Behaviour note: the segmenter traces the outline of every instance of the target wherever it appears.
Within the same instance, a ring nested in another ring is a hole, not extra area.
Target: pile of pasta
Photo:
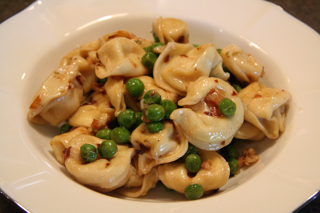
[[[142,62],[142,58],[146,53],[146,49],[153,45],[155,41],[139,37],[125,30],[120,30],[103,36],[96,40],[75,49],[63,57],[59,65],[43,83],[32,99],[28,114],[29,122],[57,126],[66,122],[73,127],[71,130],[56,136],[50,142],[56,158],[78,182],[100,192],[114,191],[128,197],[137,197],[146,195],[160,181],[167,187],[183,195],[187,186],[194,184],[201,185],[204,193],[214,191],[225,185],[230,176],[230,165],[222,155],[221,150],[229,145],[234,138],[244,140],[261,140],[266,137],[276,139],[285,129],[286,107],[291,98],[290,93],[282,89],[270,88],[259,81],[265,74],[264,67],[252,56],[235,44],[219,49],[211,43],[195,45],[189,43],[189,32],[187,24],[180,19],[158,17],[153,24],[153,33],[155,40],[164,44],[151,49],[158,55],[153,69],[147,68]],[[104,140],[95,136],[100,129],[111,129],[117,126],[117,116],[126,109],[145,114],[145,106],[141,104],[144,94],[154,88],[161,96],[161,100],[169,99],[178,106],[171,114],[169,119],[162,119],[163,129],[153,134],[146,128],[147,122],[142,123],[134,129],[130,130],[130,142],[126,144],[117,144],[117,152],[109,159],[99,157],[93,162],[85,162],[80,153],[80,147],[84,144],[90,144],[98,148]],[[181,158],[186,154],[190,145],[195,146],[201,159],[201,168],[194,174],[190,174]],[[138,97],[134,97],[126,90],[126,82],[135,77],[144,83],[144,92]],[[222,98],[228,98],[237,105],[233,116],[222,116],[217,106]],[[239,167],[255,162],[260,158],[250,146],[238,159]],[[241,86],[241,90],[236,91],[232,81]]]

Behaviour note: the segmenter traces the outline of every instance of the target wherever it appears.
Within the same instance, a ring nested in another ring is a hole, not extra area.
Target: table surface
[[[320,34],[320,0],[305,0],[301,1],[285,0],[267,0],[282,7],[286,11],[312,28]],[[35,1],[33,0],[0,0],[0,23],[1,23],[12,16],[24,9]],[[1,194],[0,197],[0,213],[24,213],[24,211],[13,202]],[[295,211],[295,213],[313,213],[320,212],[320,195]]]

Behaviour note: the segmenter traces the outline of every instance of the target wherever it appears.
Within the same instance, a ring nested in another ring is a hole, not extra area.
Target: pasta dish
[[[167,190],[172,190],[185,195],[187,199],[194,200],[215,192],[227,183],[228,179],[240,174],[241,168],[253,164],[259,160],[259,156],[253,148],[249,147],[240,154],[234,144],[246,140],[258,141],[264,138],[277,139],[285,130],[286,110],[292,94],[282,89],[268,87],[259,81],[268,73],[257,59],[234,43],[220,49],[211,43],[203,44],[193,44],[189,42],[189,32],[187,24],[180,19],[158,17],[152,25],[153,40],[145,39],[125,30],[121,30],[104,35],[96,40],[76,48],[64,56],[56,69],[48,76],[34,96],[29,107],[28,118],[30,122],[41,125],[51,125],[60,127],[60,134],[51,139],[50,143],[57,161],[63,166],[77,182],[97,191],[104,193],[113,191],[127,197],[139,197],[151,192],[160,181]]]

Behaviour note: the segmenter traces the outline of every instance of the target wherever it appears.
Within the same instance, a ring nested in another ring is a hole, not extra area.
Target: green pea
[[[152,122],[156,122],[160,121],[164,118],[165,112],[164,108],[160,105],[156,104],[151,104],[153,105],[148,106],[146,110],[145,111],[145,115],[148,120]]]
[[[148,69],[152,70],[157,59],[157,55],[155,53],[151,52],[147,52],[147,53],[143,55],[142,60],[142,64]]]
[[[150,105],[153,104],[159,104],[161,101],[161,96],[158,92],[157,90],[153,89],[148,91],[147,91],[143,97],[143,100],[144,104]]]
[[[135,124],[136,120],[135,113],[134,111],[130,109],[127,109],[119,113],[118,117],[117,118],[119,125],[124,127],[128,129]]]
[[[67,123],[65,124],[63,124],[60,129],[60,134],[63,134],[70,131],[72,128],[72,126]]]
[[[190,200],[194,200],[198,199],[202,197],[204,192],[203,193],[203,189],[201,185],[197,184],[193,184],[188,186],[185,188],[185,194],[186,198]]]
[[[218,106],[219,110],[221,113],[222,114],[227,117],[231,116],[235,113],[236,109],[236,104],[231,100],[227,98],[224,98],[219,102]]]
[[[193,144],[189,143],[188,144],[188,148],[185,154],[184,155],[183,157],[182,155],[182,160],[185,161],[186,157],[191,154],[198,154],[198,150],[197,149]]]
[[[102,158],[108,159],[112,157],[117,151],[118,149],[116,143],[112,140],[106,140],[108,141],[103,141],[100,145],[99,149],[99,153]]]
[[[215,50],[220,54],[221,53],[221,49],[218,48],[218,49]]]
[[[107,81],[107,76],[106,78],[100,79],[98,79],[98,83],[103,83],[104,85]]]
[[[111,129],[103,129],[99,130],[96,134],[96,138],[97,137],[101,139],[110,140],[111,138]]]
[[[156,133],[160,131],[164,128],[163,124],[160,122],[152,122],[154,123],[149,123],[146,125],[148,130],[149,130],[150,133]]]
[[[80,148],[80,152],[81,156],[85,162],[92,162],[96,160],[98,156],[98,150],[94,145],[90,144],[83,144]]]
[[[237,159],[233,158],[229,158],[227,161],[229,165],[230,169],[230,174],[231,176],[235,175],[238,169],[238,163]]]
[[[196,48],[200,46],[198,44],[194,44],[192,45]]]
[[[232,84],[233,88],[239,93],[242,88],[241,87],[239,84]]]
[[[166,99],[164,101],[163,99],[160,103],[161,105],[165,110],[165,114],[164,118],[166,119],[170,119],[170,116],[172,112],[176,109],[177,109],[177,108],[176,104],[173,101]]]
[[[142,114],[143,116],[142,112],[136,112],[135,115],[136,121],[134,126],[137,127],[142,123],[144,122],[141,120]]]
[[[113,129],[111,133],[111,138],[115,143],[120,144],[125,144],[129,142],[130,136],[130,132],[126,129],[123,127],[117,127]]]
[[[236,148],[233,146],[231,145],[229,145],[224,148],[227,152],[228,157],[237,159],[238,157],[239,159],[239,153],[237,149],[238,148]]]
[[[201,167],[201,159],[199,155],[197,154],[191,154],[187,156],[185,161],[185,165],[188,171],[192,173],[195,173],[199,171]]]
[[[155,43],[143,49],[147,52],[153,52],[153,49],[158,46],[164,46],[164,44],[160,42],[155,42]]]
[[[130,95],[134,97],[138,97],[142,95],[144,91],[144,84],[140,79],[136,78],[132,78],[128,80],[126,84],[126,88],[130,94]]]
[[[155,42],[160,42],[160,41],[157,35],[153,32],[153,37]]]

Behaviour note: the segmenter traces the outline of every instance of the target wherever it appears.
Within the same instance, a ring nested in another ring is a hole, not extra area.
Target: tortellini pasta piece
[[[61,60],[60,66],[64,66],[71,65],[77,66],[78,71],[82,74],[83,78],[81,80],[83,85],[83,89],[85,94],[89,92],[92,88],[92,83],[97,81],[98,79],[95,74],[95,66],[91,60],[91,59],[88,58],[88,60],[84,58],[78,54],[75,54],[67,58],[65,56],[65,58]],[[72,52],[68,54],[69,55],[73,54],[72,53]]]
[[[269,88],[262,84],[258,82],[254,82],[249,85],[245,88],[240,91],[239,94],[244,104],[244,110],[245,108],[244,117],[245,121],[249,122],[264,133],[267,137],[271,139],[275,139],[279,137],[279,133],[285,131],[285,113],[286,105],[291,99],[291,94],[287,91],[275,88]]]
[[[136,174],[132,175],[126,184],[122,187],[116,190],[116,192],[124,196],[134,198],[146,195],[149,190],[155,188],[158,181],[159,180],[157,167],[154,167],[148,174],[139,176]]]
[[[250,140],[258,141],[263,139],[264,137],[265,139],[265,134],[259,129],[252,124],[246,121],[244,121],[244,122],[240,128],[235,136],[235,138],[239,139]]]
[[[188,146],[188,141],[186,140],[179,127],[168,121],[163,122],[164,129],[157,133],[150,133],[147,128],[145,123],[140,124],[132,133],[130,140],[134,148],[139,155],[138,160],[138,168],[137,175],[148,174],[152,169],[152,168],[160,164],[168,163],[176,160],[185,154],[187,150]]]
[[[103,43],[101,39],[99,39],[94,41],[93,41],[89,43],[82,45],[79,49],[79,53],[82,57],[95,64],[96,63],[100,60],[97,57],[97,53],[96,53],[98,49],[102,46],[102,42]]]
[[[107,95],[99,92],[94,92],[91,96],[90,98],[91,100],[78,108],[78,110],[70,117],[68,121],[71,126],[75,126],[78,127],[80,126],[84,127],[91,128],[94,130],[98,130],[104,128],[108,123],[112,122],[115,118],[114,113],[115,113],[115,109],[111,107],[111,103]]]
[[[58,68],[53,72],[50,75],[44,82],[36,93],[33,98],[32,103],[29,108],[28,117],[31,123],[44,124],[49,123],[54,126],[67,119],[77,110],[81,103],[83,95],[83,89],[81,81],[82,76],[79,72],[77,66],[73,65],[68,66],[63,66]]]
[[[69,172],[78,182],[83,184],[105,192],[111,191],[124,185],[129,179],[132,174],[133,170],[131,163],[131,159],[132,159],[135,153],[134,148],[129,148],[125,146],[118,146],[118,151],[112,158],[108,159],[98,158],[95,162],[85,163],[81,156],[80,151],[80,147],[84,144],[91,144],[97,147],[97,146],[103,142],[103,140],[93,136],[82,134],[73,138],[69,143],[66,152],[65,150],[64,162],[65,166]]]
[[[189,41],[189,33],[187,24],[183,21],[179,19],[173,18],[162,18],[161,16],[157,18],[153,24],[153,31],[160,41],[161,42],[165,44],[169,42],[188,43]]]
[[[79,128],[72,129],[71,131],[60,135],[55,136],[50,142],[50,144],[54,152],[56,158],[58,162],[62,165],[64,165],[64,152],[68,145],[71,140],[72,139],[78,135],[84,134],[88,135],[92,135],[92,134],[88,129],[83,127],[79,127]]]
[[[226,161],[221,155],[214,151],[209,151],[199,150],[199,154],[201,158],[202,162],[201,168],[194,177],[190,177],[184,163],[178,161],[171,163],[158,166],[159,178],[165,186],[178,192],[184,194],[186,187],[192,184],[198,184],[202,186],[204,192],[208,192],[220,188],[225,185],[229,178],[230,173],[230,169],[228,164]]]
[[[250,84],[250,83],[259,81],[259,77],[263,77],[264,73],[264,69],[262,65],[250,54],[247,53],[242,49],[238,46],[234,44],[231,45],[226,47],[222,49],[220,53],[224,64],[227,68],[241,83],[245,85]]]
[[[209,76],[213,74],[220,78],[226,80],[229,78],[229,74],[223,72],[222,65],[222,60],[219,54],[216,50],[214,45],[209,43],[195,48],[190,44],[180,44],[173,42],[169,42],[166,47],[160,55],[154,66],[154,78],[157,85],[162,88],[168,91],[176,93],[180,95],[185,95],[189,83],[194,81],[202,76]]]
[[[107,77],[114,76],[118,76],[131,77],[143,75],[148,74],[150,71],[143,65],[141,61],[142,57],[145,53],[145,50],[135,42],[126,38],[121,37],[115,38],[109,41],[102,45],[102,46],[97,52],[99,58],[101,63],[96,63],[95,72],[98,78],[102,79]]]
[[[185,107],[183,108],[179,108],[173,111],[170,117],[182,130],[188,141],[200,149],[209,150],[217,150],[229,144],[236,133],[244,121],[244,109],[242,101],[238,94],[230,84],[220,79],[211,77],[203,77],[205,76],[199,78],[194,82],[189,85],[186,97],[178,101],[178,105]],[[219,114],[218,103],[224,98],[228,98],[236,104],[236,112],[230,117],[226,117]]]
[[[126,105],[124,95],[125,97],[126,90],[124,82],[124,78],[118,77],[108,77],[106,84],[104,86],[105,89],[108,97],[112,105],[115,109],[115,116],[117,117],[119,113],[125,110],[126,109]]]

